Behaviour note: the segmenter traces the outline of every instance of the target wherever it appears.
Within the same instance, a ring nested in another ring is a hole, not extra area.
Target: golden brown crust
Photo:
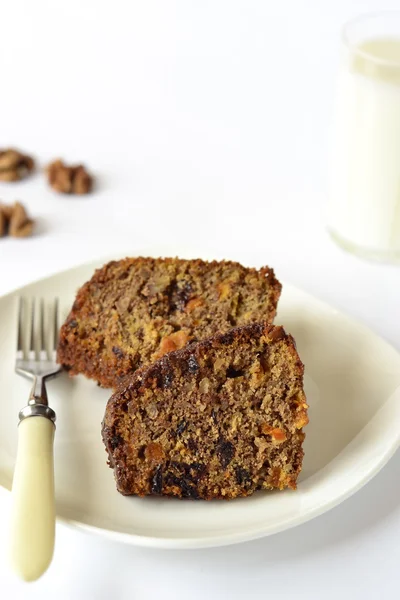
[[[263,322],[236,328],[166,355],[150,366],[138,370],[126,380],[108,401],[103,424],[103,438],[115,476],[117,488],[122,494],[149,495],[157,494],[206,499],[219,498],[229,499],[249,495],[259,489],[296,488],[296,481],[302,465],[304,434],[301,429],[307,422],[307,406],[303,388],[303,366],[298,356],[293,339],[281,328]]]
[[[156,259],[139,257],[110,262],[95,272],[91,280],[82,286],[78,293],[71,311],[61,330],[58,352],[58,359],[73,375],[81,373],[98,381],[102,386],[115,388],[128,373],[160,357],[166,352],[180,348],[186,344],[227,330],[231,327],[261,320],[273,321],[281,288],[272,270],[265,266],[259,270],[246,268],[235,262],[223,261],[182,260],[175,258]]]

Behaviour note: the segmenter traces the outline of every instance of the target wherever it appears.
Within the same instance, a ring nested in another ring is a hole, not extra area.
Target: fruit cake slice
[[[296,350],[294,340],[281,328],[263,322],[236,328],[166,355],[151,365],[136,371],[108,401],[102,428],[103,438],[115,476],[118,491],[126,495],[167,495],[208,499],[247,496],[259,489],[296,488],[296,481],[302,465],[304,435],[302,428],[308,423],[306,399],[303,390],[303,367]]]
[[[188,342],[200,340],[238,325],[264,320],[272,322],[282,286],[275,278],[272,268],[264,267],[259,270],[244,267],[234,262],[205,262],[201,260],[184,260],[173,258],[127,258],[116,262],[110,262],[95,272],[91,280],[79,290],[71,311],[61,330],[58,351],[58,362],[70,370],[71,375],[81,373],[96,380],[104,387],[116,388],[126,374],[141,366],[149,363],[166,353],[184,347]]]

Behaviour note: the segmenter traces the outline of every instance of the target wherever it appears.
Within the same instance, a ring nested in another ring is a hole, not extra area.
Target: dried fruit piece
[[[304,408],[298,412],[298,414],[295,425],[297,429],[301,429],[303,427],[308,424],[309,420],[306,409],[309,405],[303,405]]]
[[[164,453],[163,449],[161,445],[157,443],[152,442],[147,445],[147,446],[145,450],[145,457],[149,460],[157,463],[161,463],[164,458]]]
[[[17,150],[12,148],[9,148],[4,150],[0,150],[0,181],[9,182],[17,181],[22,179],[30,173],[34,168],[34,160],[29,156],[23,154]]]
[[[177,427],[176,429],[176,433],[177,435],[181,435],[185,430],[187,426],[187,424],[186,420],[183,420],[179,422]]]
[[[123,443],[123,438],[119,435],[114,435],[111,439],[111,446],[112,446],[114,450],[122,443]]]
[[[187,304],[190,301],[192,293],[192,283],[185,279],[181,279],[175,283],[171,290],[170,299],[171,310],[175,310],[179,312],[184,311]]]
[[[121,350],[122,349],[116,346],[113,346],[112,349],[113,354],[118,358],[123,358],[124,356],[124,352]]]
[[[157,358],[162,356],[167,353],[173,351],[183,348],[187,344],[189,337],[187,332],[181,330],[176,332],[175,332],[166,337],[162,339],[157,356]]]
[[[204,305],[204,301],[200,298],[192,298],[192,299],[188,301],[185,308],[186,312],[190,313],[198,307]]]
[[[263,423],[260,428],[262,433],[265,435],[270,435],[272,439],[273,440],[279,443],[283,442],[287,439],[287,435],[284,429],[272,426],[267,423]]]
[[[274,428],[271,432],[271,435],[272,439],[279,443],[280,443],[286,440],[287,438],[286,432],[282,429],[278,428]]]
[[[222,467],[225,469],[233,459],[235,453],[235,449],[232,443],[228,441],[221,437],[218,442],[216,449],[216,452],[219,458]]]
[[[217,288],[219,296],[219,300],[223,300],[229,297],[229,296],[231,292],[231,287],[229,283],[227,282],[223,282],[219,284],[218,283]]]
[[[47,168],[48,181],[50,186],[57,192],[68,194],[78,194],[80,195],[89,193],[92,190],[93,180],[83,165],[67,166],[62,160],[58,159],[50,164]]]
[[[236,480],[238,484],[238,485],[242,486],[246,488],[250,487],[252,483],[252,479],[250,473],[245,469],[241,467],[237,466],[236,465],[235,470]]]

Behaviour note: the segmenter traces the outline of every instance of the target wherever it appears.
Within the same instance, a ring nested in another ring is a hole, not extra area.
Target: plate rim
[[[365,476],[346,488],[336,496],[303,512],[300,516],[294,515],[272,527],[268,525],[263,528],[258,525],[256,530],[251,530],[219,534],[207,537],[160,537],[119,531],[82,522],[56,513],[56,521],[62,523],[68,527],[79,531],[93,534],[113,541],[125,543],[140,547],[168,549],[196,549],[226,546],[262,538],[279,533],[298,526],[319,516],[331,510],[359,491],[380,472],[393,456],[400,446],[400,429],[396,438],[394,437]],[[283,289],[288,289],[317,304],[323,309],[337,315],[352,326],[374,338],[380,343],[400,357],[400,351],[384,338],[364,323],[331,305],[327,302],[285,280],[281,280]],[[60,271],[56,271],[28,282],[0,295],[0,300],[16,297],[28,287],[33,286],[55,277],[64,275],[85,268],[98,268],[101,264],[129,255],[118,251],[118,254],[111,254],[79,263]],[[11,495],[11,489],[0,479],[0,490]],[[131,252],[131,255],[144,256],[144,253]],[[354,440],[365,430],[363,428],[357,435]],[[369,422],[370,424],[376,417],[376,413]],[[384,408],[389,398],[378,411]],[[149,256],[155,253],[150,251]]]

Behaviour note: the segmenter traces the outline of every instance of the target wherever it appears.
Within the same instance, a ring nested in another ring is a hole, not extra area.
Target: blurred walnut
[[[12,182],[20,180],[27,176],[34,168],[34,160],[29,156],[25,155],[14,149],[10,148],[4,150],[0,150],[0,181]]]
[[[48,180],[49,184],[55,191],[67,194],[86,194],[91,191],[93,182],[92,177],[88,174],[83,165],[71,166],[65,165],[62,160],[58,159],[51,163],[47,168]]]
[[[14,237],[27,237],[31,235],[34,227],[34,221],[29,218],[23,205],[19,202],[15,202],[14,205],[0,205],[0,237],[3,237],[8,234]]]
[[[8,220],[7,220],[5,215],[2,210],[2,208],[0,205],[0,237],[4,237],[6,235],[8,226]]]

